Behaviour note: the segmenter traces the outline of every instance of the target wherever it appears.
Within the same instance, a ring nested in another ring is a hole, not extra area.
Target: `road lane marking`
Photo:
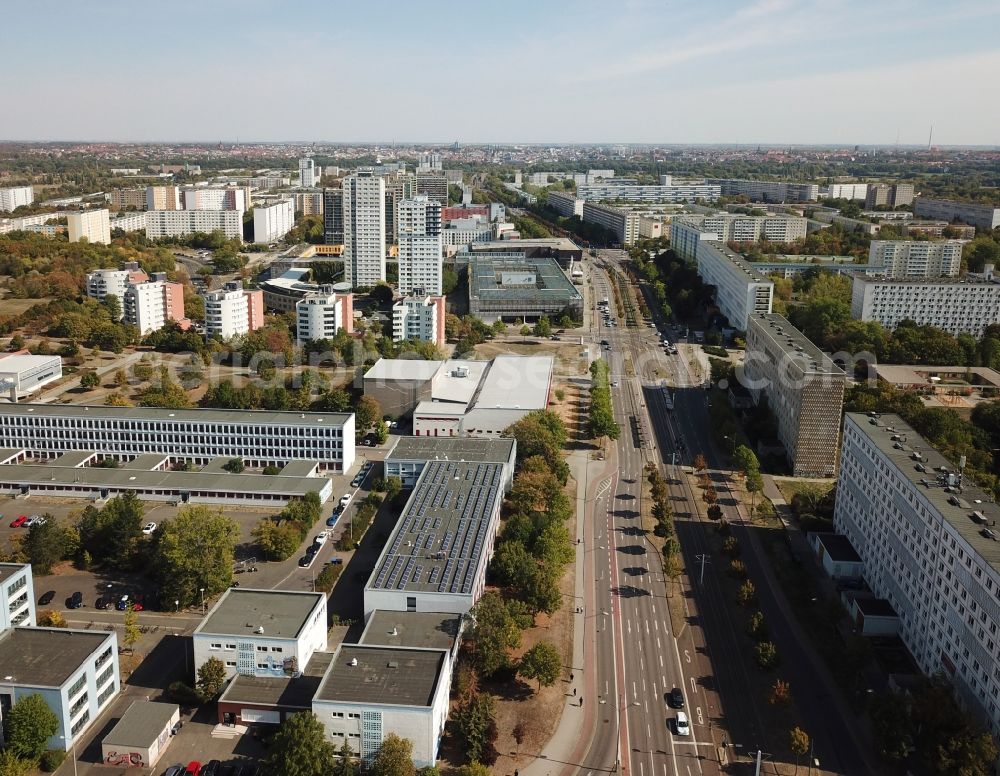
[[[692,694],[696,696],[698,691],[696,681],[694,676],[690,676],[690,682],[692,689]]]

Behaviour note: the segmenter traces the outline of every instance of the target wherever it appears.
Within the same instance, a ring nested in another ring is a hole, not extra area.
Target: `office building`
[[[69,242],[78,242],[85,240],[91,243],[98,243],[107,245],[111,243],[110,222],[110,212],[106,209],[99,209],[95,210],[75,211],[67,213]]]
[[[414,198],[400,202],[397,215],[398,241],[398,291],[404,295],[440,295],[442,291],[443,254],[440,204],[421,194]]]
[[[586,222],[599,224],[609,231],[614,233],[619,244],[626,247],[633,245],[638,237],[638,230],[639,214],[635,211],[584,201],[582,208],[582,218]]]
[[[56,731],[46,742],[46,748],[67,751],[77,747],[90,727],[114,700],[121,688],[116,631],[61,628],[13,627],[0,634],[0,719],[17,701],[32,695],[40,695],[58,720]]]
[[[925,278],[954,277],[959,274],[962,256],[963,242],[958,240],[928,241],[886,240],[873,240],[870,245],[869,265],[884,267],[882,274],[890,278]]]
[[[156,186],[149,186],[146,190],[146,211],[159,211],[163,210],[176,211],[182,209],[179,188],[173,185],[160,185]]]
[[[898,619],[897,633],[924,674],[946,676],[953,684],[964,707],[987,718],[994,736],[1000,731],[1000,709],[997,704],[1000,680],[995,671],[1000,657],[1000,643],[995,632],[1000,614],[1000,559],[996,526],[1000,511],[992,498],[967,481],[959,467],[942,456],[897,415],[868,416],[851,412],[844,418],[843,445],[834,516],[834,528],[847,537],[863,561],[863,577],[874,594],[889,603]]]
[[[560,214],[566,217],[583,217],[583,210],[584,200],[571,193],[552,191],[547,193],[546,203],[551,208]]]
[[[473,252],[469,259],[469,299],[470,313],[488,322],[499,320],[536,320],[543,315],[556,319],[565,313],[576,320],[582,316],[583,299],[581,294],[561,267],[556,259],[541,255],[528,258],[523,251],[504,253],[490,252]]]
[[[154,273],[154,279],[149,282],[129,285],[122,300],[122,305],[125,322],[137,327],[142,336],[162,328],[168,321],[175,321],[186,326],[190,324],[184,312],[183,287],[182,283],[168,282],[162,273]]]
[[[446,177],[442,173],[424,172],[418,171],[415,177],[416,193],[420,195],[424,195],[442,205],[448,205],[448,182]]]
[[[203,295],[205,307],[205,335],[227,339],[261,328],[264,324],[263,292],[259,289],[244,289],[239,281],[230,281],[224,288],[208,292]]]
[[[216,457],[240,457],[250,466],[284,465],[290,461],[316,461],[321,470],[347,471],[354,463],[354,415],[343,413],[314,413],[196,409],[175,410],[154,408],[36,404],[0,405],[0,432],[7,448],[25,450],[39,457],[50,457],[73,451],[100,451],[103,455],[117,459],[132,458],[144,453],[164,453],[173,461],[189,460],[199,464],[206,464]]]
[[[29,563],[0,563],[0,633],[15,627],[32,627],[36,625],[36,616],[32,569]]]
[[[313,292],[309,292],[295,303],[297,341],[300,345],[312,340],[332,339],[340,330],[349,334],[353,332],[353,294],[335,292],[333,286],[324,286]]]
[[[386,240],[385,235],[385,185],[383,179],[369,171],[361,170],[343,180],[344,261],[346,281],[353,287],[370,287],[385,279]]]
[[[914,215],[919,218],[924,218],[948,221],[959,221],[989,231],[1000,225],[1000,208],[990,204],[981,204],[942,199],[936,199],[920,196],[914,199]]]
[[[197,232],[208,233],[221,230],[227,238],[243,239],[243,210],[151,210],[146,213],[146,235],[148,239],[159,239],[167,237],[177,237],[192,234]]]
[[[306,668],[313,654],[327,649],[327,614],[326,597],[324,593],[229,588],[219,599],[193,633],[193,680],[201,666],[214,656],[225,664],[227,676],[282,677],[299,673]]]
[[[0,212],[10,212],[19,207],[32,204],[34,200],[32,186],[28,185],[29,186],[5,187],[0,188]]]
[[[846,378],[846,373],[804,335],[778,314],[750,315],[746,336],[746,353],[743,367],[738,376],[740,382],[750,393],[757,405],[763,396],[777,424],[778,437],[784,447],[790,468],[796,477],[832,477],[836,475],[842,404]]]
[[[430,342],[442,348],[445,343],[445,296],[407,296],[394,304],[392,310],[392,336],[394,341],[415,340]]]
[[[109,295],[114,295],[121,303],[124,299],[125,293],[129,285],[147,282],[150,277],[142,270],[137,262],[130,262],[123,265],[121,269],[101,269],[88,273],[86,277],[86,295],[100,301]]]
[[[642,185],[631,183],[606,181],[578,186],[576,196],[586,201],[608,201],[619,200],[627,202],[664,203],[693,202],[697,200],[716,200],[720,195],[720,186],[710,181],[703,183],[673,183],[666,185]]]
[[[344,217],[343,188],[323,188],[324,245],[344,245]]]
[[[772,313],[773,282],[757,270],[752,264],[720,242],[709,242],[698,243],[696,262],[699,276],[706,285],[714,286],[716,304],[731,326],[743,331],[747,329],[749,316]]]
[[[896,279],[855,275],[853,279],[851,313],[853,318],[865,321],[877,321],[890,330],[894,330],[901,320],[911,320],[920,325],[930,325],[944,330],[954,335],[965,333],[979,339],[987,326],[1000,322],[1000,283],[994,282],[991,271],[987,277],[973,277],[946,279]]]
[[[865,210],[874,210],[878,207],[883,206],[891,208],[912,204],[914,200],[914,185],[901,183],[893,184],[876,183],[869,186],[865,199]]]
[[[493,550],[504,493],[502,464],[438,460],[425,465],[364,589],[364,612],[366,617],[375,610],[466,614],[475,604],[485,589],[486,569]]]
[[[831,184],[819,187],[818,198],[857,200],[865,201],[868,194],[869,184],[861,183],[846,183],[844,184]]]
[[[301,187],[310,188],[314,186],[318,183],[318,177],[313,158],[301,158],[298,160],[299,174],[299,184]]]
[[[741,179],[707,178],[705,183],[718,185],[721,189],[721,194],[725,196],[744,196],[752,201],[775,202],[808,202],[817,200],[819,196],[819,188],[818,184],[783,181],[762,181]]]
[[[61,357],[57,355],[32,355],[23,351],[16,353],[0,353],[0,395],[5,393],[10,401],[16,402],[19,398],[35,392],[62,377],[62,364]]]
[[[130,188],[128,189],[115,189],[110,192],[109,197],[109,203],[112,210],[122,211],[125,210],[134,210],[145,211],[147,206],[147,192],[145,188]]]
[[[516,461],[516,439],[510,438],[401,436],[384,459],[385,477],[398,477],[403,484],[404,489],[413,488],[427,462],[439,460],[503,464],[504,468],[502,480],[504,492],[508,491],[512,484]]]
[[[292,199],[285,199],[269,205],[259,204],[253,209],[254,243],[267,244],[281,239],[293,228],[295,221],[294,203]]]

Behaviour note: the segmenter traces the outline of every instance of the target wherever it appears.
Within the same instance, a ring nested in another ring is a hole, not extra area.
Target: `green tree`
[[[905,695],[893,692],[876,695],[869,704],[868,712],[872,722],[872,729],[875,747],[879,755],[890,762],[903,762],[914,748],[912,722],[909,712],[909,702]]]
[[[359,762],[355,753],[346,739],[336,753],[337,757],[332,770],[332,776],[356,776],[359,771]]]
[[[6,748],[18,757],[30,760],[37,760],[46,749],[48,739],[57,732],[59,725],[59,718],[49,707],[41,695],[31,694],[20,698],[4,715]]]
[[[381,408],[377,400],[370,396],[363,396],[359,398],[354,407],[356,427],[356,432],[363,435],[373,425],[380,419],[382,415]]]
[[[284,776],[326,776],[335,769],[336,750],[332,743],[326,740],[325,728],[316,715],[311,712],[300,712],[287,717],[279,728],[272,741],[269,755],[265,761],[268,772],[280,773]]]
[[[759,666],[763,669],[770,669],[777,665],[779,659],[776,646],[771,641],[762,641],[755,644],[755,658]]]
[[[242,473],[245,469],[245,464],[242,458],[236,457],[228,460],[222,467],[227,471],[233,473]]]
[[[222,690],[226,681],[226,667],[222,661],[213,656],[206,661],[198,668],[196,686],[201,695],[207,699],[214,699]]]
[[[472,761],[458,768],[457,772],[458,776],[490,776],[490,771],[488,767],[476,761]]]
[[[810,749],[810,738],[807,733],[798,727],[793,727],[789,733],[789,748],[796,758],[795,767],[795,774],[797,771],[800,757],[807,755]]]
[[[102,306],[107,310],[109,318],[113,321],[117,321],[121,320],[123,313],[121,302],[116,294],[107,294],[101,302]]]
[[[122,642],[125,649],[132,651],[135,643],[137,642],[140,636],[140,629],[138,623],[138,616],[133,605],[129,603],[125,611],[123,624],[124,626],[124,633]]]
[[[495,746],[498,734],[495,718],[495,706],[493,697],[488,693],[473,691],[461,698],[454,712],[452,721],[456,733],[462,744],[464,754],[472,761],[493,764],[499,755]]]
[[[89,552],[97,562],[118,570],[131,570],[137,567],[140,561],[140,551],[142,544],[142,527],[144,523],[144,510],[142,502],[132,492],[110,499],[101,510],[91,506],[85,507],[78,525],[81,548]]]
[[[547,337],[551,335],[552,331],[551,322],[547,316],[543,315],[539,319],[533,328],[533,335],[541,337]]]
[[[34,763],[31,760],[19,758],[11,748],[0,750],[0,776],[26,776],[30,773],[35,771]]]
[[[388,440],[389,434],[389,429],[388,425],[384,419],[381,419],[376,423],[375,434],[378,444],[383,444]]]
[[[519,647],[521,642],[521,628],[505,602],[496,592],[490,591],[483,595],[471,611],[474,623],[471,633],[474,652],[473,662],[484,676],[490,676],[511,665],[511,652]]]
[[[157,571],[161,585],[162,595],[165,600],[179,600],[182,606],[188,606],[201,601],[200,589],[204,588],[205,598],[220,593],[231,585],[235,545],[239,535],[239,528],[235,521],[205,506],[189,506],[180,510],[175,518],[165,520],[159,527],[152,566]]]
[[[416,770],[412,758],[412,743],[407,739],[402,738],[394,733],[390,733],[384,737],[377,753],[373,759],[368,772],[373,776],[415,776]]]
[[[89,391],[98,386],[100,382],[100,380],[96,372],[88,371],[83,374],[80,378],[80,386],[84,389]]]
[[[47,513],[45,523],[32,525],[23,541],[22,548],[36,575],[46,575],[50,573],[53,566],[60,561],[75,554],[77,544],[73,539],[70,531],[57,523],[53,516]]]
[[[550,686],[555,683],[561,674],[562,666],[562,658],[557,648],[548,641],[541,641],[532,647],[522,656],[518,669],[518,673],[526,678],[538,680],[540,686]]]
[[[65,628],[69,626],[62,613],[57,610],[46,610],[38,614],[37,623],[39,627],[44,627]]]
[[[442,271],[442,293],[447,296],[453,293],[457,288],[459,281],[459,275],[454,269],[447,265]]]

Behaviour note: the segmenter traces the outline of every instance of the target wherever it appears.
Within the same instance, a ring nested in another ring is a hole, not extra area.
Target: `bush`
[[[66,757],[66,752],[62,750],[54,749],[45,751],[42,755],[40,759],[39,765],[42,770],[49,773],[56,771],[64,761]]]
[[[262,470],[262,474],[270,476],[277,475],[280,473],[280,468],[276,466],[272,465],[268,465]]]
[[[778,664],[779,659],[776,647],[773,642],[767,641],[762,641],[757,644],[755,648],[755,654],[756,660],[759,666],[764,669],[769,669],[774,667]]]
[[[738,558],[741,554],[741,550],[739,542],[737,538],[733,536],[727,536],[723,543],[723,551],[732,558]]]
[[[181,681],[175,681],[168,686],[167,691],[168,697],[174,702],[182,706],[200,706],[205,700],[198,691],[185,683]]]
[[[746,580],[740,587],[738,593],[738,600],[740,604],[745,605],[752,603],[756,600],[756,589],[752,581]]]
[[[342,565],[327,564],[317,576],[315,580],[315,587],[317,591],[321,591],[325,593],[329,593],[344,569]]]
[[[747,577],[747,572],[744,562],[738,559],[732,559],[729,565],[729,571],[735,578],[744,579]]]
[[[748,626],[748,630],[751,636],[760,641],[767,640],[768,636],[767,627],[764,620],[764,616],[762,612],[758,610],[751,617]]]

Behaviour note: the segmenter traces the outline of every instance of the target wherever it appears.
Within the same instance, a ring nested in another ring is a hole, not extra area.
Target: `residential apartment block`
[[[445,296],[408,296],[395,303],[392,309],[392,336],[394,341],[413,340],[428,341],[442,348],[445,343]]]
[[[137,262],[130,262],[123,265],[121,269],[101,269],[88,273],[86,277],[86,296],[102,301],[107,295],[114,295],[122,303],[127,289],[130,285],[148,282],[149,276],[142,270]]]
[[[111,240],[110,219],[110,212],[106,209],[99,209],[95,210],[75,211],[67,213],[68,229],[68,237],[70,242],[78,242],[85,239],[91,243],[110,244]]]
[[[142,336],[162,328],[169,320],[190,325],[184,313],[183,284],[166,281],[164,273],[154,273],[153,280],[145,283],[131,284],[127,287],[122,302],[125,322],[137,327]]]
[[[448,201],[448,182],[446,177],[442,173],[418,171],[415,177],[416,194],[423,195],[443,205],[447,205]]]
[[[962,256],[963,242],[958,240],[933,241],[885,240],[873,240],[870,245],[869,265],[884,267],[883,274],[891,278],[925,278],[954,277],[959,274]]]
[[[354,465],[354,413],[314,413],[193,409],[177,410],[153,408],[38,404],[25,404],[0,405],[0,434],[8,448],[22,449],[41,457],[54,457],[70,451],[98,451],[117,459],[130,459],[145,453],[163,453],[173,461],[189,460],[203,465],[218,457],[239,457],[252,466],[282,465],[293,460],[316,461],[321,469],[344,471]]]
[[[819,187],[819,197],[832,199],[865,200],[868,194],[869,184],[861,183],[847,183],[845,184],[831,184]]]
[[[254,207],[253,214],[253,231],[255,243],[266,244],[282,239],[292,228],[295,222],[294,200],[290,199],[285,199],[268,205],[259,204]]]
[[[179,187],[172,185],[158,185],[156,186],[148,186],[146,190],[146,211],[152,211],[169,210],[174,211],[182,209]]]
[[[699,199],[716,200],[720,195],[721,187],[709,180],[703,183],[671,183],[664,185],[641,185],[633,183],[605,182],[581,185],[577,187],[577,197],[587,201],[608,201],[619,200],[627,202],[656,203],[674,203],[687,201],[692,202]]]
[[[877,321],[890,330],[894,329],[900,321],[909,319],[920,325],[928,324],[957,335],[964,332],[979,339],[987,326],[1000,322],[1000,285],[989,276],[983,278],[906,280],[855,275],[852,284],[851,314],[856,320]]]
[[[584,201],[582,207],[582,219],[586,222],[599,224],[615,234],[619,243],[623,246],[630,246],[634,244],[638,236],[640,213],[627,209],[621,208]]]
[[[875,595],[889,602],[898,617],[898,634],[922,671],[928,675],[943,674],[952,681],[963,704],[972,711],[980,711],[988,719],[994,736],[1000,733],[1000,677],[996,670],[1000,657],[1000,553],[996,526],[1000,510],[991,498],[967,481],[953,462],[946,460],[897,415],[868,416],[850,412],[844,419],[842,453],[834,517],[835,530],[847,536],[863,562],[865,580]]]
[[[956,220],[986,230],[991,230],[1000,225],[1000,208],[993,205],[962,202],[953,200],[938,199],[919,196],[914,199],[914,215],[919,218],[937,219],[951,222]]]
[[[353,333],[353,293],[336,293],[332,286],[323,286],[318,291],[308,293],[295,303],[297,342],[303,344],[311,340],[331,339],[341,330],[349,333]]]
[[[583,210],[584,200],[572,193],[568,193],[553,191],[547,193],[546,203],[550,207],[561,215],[568,217],[583,217]]]
[[[705,241],[698,244],[696,259],[699,276],[705,284],[714,286],[716,303],[720,311],[728,320],[730,325],[740,330],[747,330],[749,316],[771,313],[774,283],[758,271],[752,264],[720,242]]]
[[[877,183],[869,186],[865,199],[865,210],[873,210],[880,206],[887,206],[892,208],[912,204],[914,200],[914,185],[902,183],[892,184]]]
[[[738,242],[756,242],[764,240],[779,243],[789,243],[806,237],[808,229],[808,219],[796,216],[780,215],[753,216],[729,213],[718,213],[709,215],[686,215],[674,217],[671,222],[671,244],[675,252],[686,260],[694,260],[698,243],[703,241]],[[703,234],[695,234],[696,229]]]
[[[316,185],[319,179],[316,166],[313,159],[308,157],[298,159],[299,174],[300,178],[299,185],[302,187],[312,187]]]
[[[150,239],[182,236],[199,232],[210,233],[214,231],[222,231],[227,238],[243,239],[243,211],[239,210],[149,210],[146,215],[146,236]]]
[[[113,236],[114,230],[119,230],[126,232],[145,231],[147,223],[146,211],[140,211],[138,212],[124,212],[116,214],[110,218],[110,230]]]
[[[782,316],[773,314],[751,314],[746,332],[746,353],[739,380],[749,391],[757,404],[763,396],[777,423],[778,437],[785,448],[787,460],[795,477],[831,477],[836,475],[841,416],[846,375],[833,361]]]
[[[404,295],[440,295],[442,291],[443,253],[440,203],[418,194],[415,198],[400,202],[396,216],[398,235],[398,291]]]
[[[180,192],[182,210],[231,210],[246,211],[251,207],[250,187],[184,187]]]
[[[145,188],[140,188],[117,189],[113,189],[108,196],[110,206],[112,210],[128,210],[128,209],[145,211],[147,204],[147,192]]]
[[[324,245],[344,245],[344,217],[343,188],[324,188],[323,193]]]
[[[27,563],[0,563],[0,633],[16,626],[36,626],[35,599],[31,566]]]
[[[205,335],[210,336],[217,336],[225,339],[259,329],[264,325],[263,291],[259,289],[244,289],[239,281],[230,281],[224,288],[208,292],[203,295],[205,306]]]
[[[0,212],[9,212],[14,210],[19,207],[32,204],[34,200],[33,191],[33,187],[29,186],[7,187],[0,188]]]
[[[721,189],[721,194],[725,196],[746,196],[752,201],[775,202],[806,202],[818,200],[820,192],[818,184],[783,181],[764,181],[741,179],[708,178],[705,183],[718,185]]]
[[[383,179],[369,171],[361,170],[343,180],[343,204],[345,280],[354,287],[365,287],[372,286],[385,279],[386,240],[385,235],[385,184]]]

